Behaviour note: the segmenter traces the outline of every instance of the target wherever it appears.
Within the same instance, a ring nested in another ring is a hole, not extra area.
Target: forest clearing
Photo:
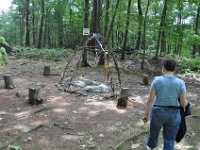
[[[175,109],[177,117],[171,116],[166,126],[162,125],[164,133],[159,136],[158,150],[162,150],[167,144],[165,135],[174,135],[171,141],[174,142],[175,130],[179,127],[178,116],[180,119],[179,106],[185,107],[187,99],[191,105],[192,114],[186,117],[187,131],[182,141],[175,144],[175,150],[200,150],[200,103],[200,0],[91,0],[0,0],[0,133],[0,150],[88,150],[92,149],[99,150],[145,150],[148,131],[156,132],[149,123],[145,124],[145,118],[147,122],[154,106],[164,108]],[[151,88],[157,76],[163,77],[169,75],[175,79],[180,78],[178,84],[166,81],[163,85],[165,92],[165,96],[159,99],[157,90]],[[171,122],[177,119],[176,129],[169,133],[165,130]],[[166,58],[173,58],[167,68],[164,64]],[[148,110],[149,103],[155,105]],[[157,123],[168,115],[164,114]],[[156,105],[158,100],[162,105]]]
[[[66,62],[61,62],[37,61],[17,58],[12,55],[9,60],[9,64],[1,69],[0,91],[1,98],[0,105],[0,125],[1,129],[0,134],[0,149],[6,149],[7,146],[14,146],[26,150],[30,149],[35,150],[52,149],[67,150],[95,149],[104,150],[133,150],[131,149],[141,150],[145,149],[145,143],[148,130],[148,125],[144,125],[142,119],[149,89],[149,87],[142,84],[143,72],[137,69],[138,63],[130,60],[128,64],[135,68],[135,71],[129,70],[126,65],[118,64],[121,71],[122,85],[130,90],[127,108],[117,108],[117,99],[119,96],[119,87],[115,92],[116,96],[112,96],[112,92],[88,92],[86,95],[74,92],[68,92],[63,90],[59,90],[57,85],[59,84],[61,77],[60,75],[65,67]],[[176,150],[200,149],[199,140],[199,114],[199,93],[200,83],[198,75],[190,74],[181,74],[186,82],[188,89],[188,98],[192,106],[193,115],[187,118],[188,130],[184,139],[180,143],[176,145]],[[97,81],[105,83],[106,79],[102,69],[97,70],[96,68],[86,67],[80,74],[80,70],[75,73],[74,80],[81,76],[86,79]],[[43,104],[35,105],[28,104],[28,88],[34,83],[39,83],[44,85],[40,94],[44,100]],[[3,73],[11,72],[13,75],[13,81],[16,86],[14,89],[5,89],[5,84],[3,80]],[[59,74],[59,75],[43,76],[44,66],[50,64],[52,72]],[[71,72],[75,71],[75,60],[73,60],[67,70],[66,78],[72,76]],[[117,75],[113,73],[113,79],[117,79]],[[127,64],[128,61],[122,63]],[[84,76],[81,75],[83,72]]]

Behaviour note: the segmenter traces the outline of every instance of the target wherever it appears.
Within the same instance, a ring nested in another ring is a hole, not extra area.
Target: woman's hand
[[[146,123],[148,122],[149,118],[149,114],[145,114],[143,118],[143,122]]]

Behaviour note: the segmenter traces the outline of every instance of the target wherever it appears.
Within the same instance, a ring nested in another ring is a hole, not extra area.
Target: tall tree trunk
[[[42,47],[46,47],[46,43],[48,35],[47,33],[48,29],[47,31],[48,26],[47,21],[47,12],[44,16],[45,20],[44,18],[45,22],[44,20],[44,32],[43,36],[44,34],[43,38],[43,42]]]
[[[26,38],[25,45],[26,47],[30,47],[30,32],[29,19],[29,0],[26,0],[26,35],[25,40]]]
[[[85,4],[84,17],[84,28],[88,28],[89,26],[89,0],[85,0]],[[87,61],[87,49],[84,49],[82,55],[82,60],[81,65],[84,66],[89,66],[88,62]],[[87,37],[86,35],[84,38],[84,43],[86,41]]]
[[[143,54],[142,58],[141,69],[144,69],[144,63],[146,51],[146,30],[147,16],[149,8],[150,2],[150,0],[148,0],[146,8],[145,16],[144,17],[143,32]]]
[[[131,0],[128,0],[127,16],[125,31],[125,33],[124,38],[122,51],[121,60],[124,60],[125,58],[125,51],[127,43],[128,32],[130,20],[130,16],[131,6]]]
[[[138,27],[138,33],[136,45],[135,49],[138,50],[142,49],[141,48],[142,40],[142,30],[143,22],[142,24],[143,20],[143,15],[142,11],[141,0],[137,0],[138,6],[138,18],[139,22]]]
[[[25,31],[24,32],[25,24],[24,20],[25,16],[25,12],[24,12],[22,7],[20,4],[19,6],[18,10],[19,8],[20,19],[19,24],[20,28],[19,39],[19,45],[22,46],[23,46],[23,39]]]
[[[32,35],[33,45],[35,48],[36,44],[36,33],[35,20],[35,4],[34,0],[32,0]]]
[[[108,33],[107,37],[107,41],[109,41],[110,36],[112,31],[113,31],[113,27],[115,19],[116,14],[119,6],[120,0],[117,0],[116,6],[113,14],[112,19],[110,24]]]
[[[108,29],[109,17],[110,1],[111,0],[106,0],[106,8],[105,15],[104,28],[104,35],[103,33],[104,37],[106,37]]]
[[[177,28],[176,32],[177,30],[178,37],[176,41],[175,50],[175,54],[176,54],[180,55],[182,52],[182,42],[183,38],[182,25],[182,17],[183,5],[182,1],[179,1],[178,8],[179,11],[178,15]]]
[[[89,0],[85,0],[85,5],[84,18],[84,28],[88,28],[89,26]]]
[[[196,16],[196,19],[194,31],[197,36],[198,34],[198,29],[199,23],[200,9],[200,4],[199,2]],[[200,48],[195,44],[193,44],[192,57],[195,58],[196,53],[198,48]]]
[[[97,20],[96,22],[97,18],[97,10],[98,12],[97,7],[97,0],[93,0],[93,5],[92,18],[92,23],[91,21],[92,25],[91,23],[91,29],[92,33],[97,33]]]
[[[160,55],[162,55],[162,52],[165,51],[166,47],[166,30],[165,32],[166,28],[166,22],[167,8],[167,4],[168,0],[164,0],[164,5],[162,13],[161,18],[160,26],[158,35],[157,46],[156,51],[155,58],[158,58],[159,49],[160,51]],[[160,48],[161,46],[161,50]]]
[[[42,48],[42,40],[43,32],[44,18],[44,6],[45,8],[44,4],[44,0],[41,0],[41,18],[40,22],[41,20],[40,24],[39,35],[37,48]]]
[[[97,16],[96,21],[97,33],[101,33],[101,25],[100,27],[101,22],[102,8],[102,0],[98,0],[97,3]]]

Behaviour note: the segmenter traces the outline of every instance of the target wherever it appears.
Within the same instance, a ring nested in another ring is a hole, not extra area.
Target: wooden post
[[[129,95],[129,89],[127,88],[122,88],[120,93],[120,97],[119,97],[117,105],[119,107],[126,107],[127,105],[127,103]]]
[[[29,103],[33,105],[38,104],[39,104],[43,103],[43,99],[41,98],[40,97],[40,89],[43,87],[36,85],[32,85],[29,89]]]
[[[149,76],[146,74],[144,74],[143,77],[143,84],[147,86],[148,84],[149,86]]]
[[[16,87],[13,82],[12,78],[12,74],[11,73],[7,73],[3,75],[5,83],[5,88],[8,89],[12,89]]]
[[[45,76],[49,76],[50,74],[50,66],[44,66],[44,70],[43,75]]]

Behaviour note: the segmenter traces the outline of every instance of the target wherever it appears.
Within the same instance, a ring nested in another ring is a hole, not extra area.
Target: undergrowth
[[[34,49],[28,48],[15,48],[14,51],[16,54],[16,55],[30,59],[39,59],[48,60],[57,61],[62,60],[62,59],[70,56],[73,52],[73,50],[71,49],[36,49],[32,48]]]
[[[196,59],[192,58],[186,58],[186,57],[182,59],[180,63],[180,70],[183,72],[191,72],[189,73],[195,72],[200,73],[200,57],[194,58]]]

